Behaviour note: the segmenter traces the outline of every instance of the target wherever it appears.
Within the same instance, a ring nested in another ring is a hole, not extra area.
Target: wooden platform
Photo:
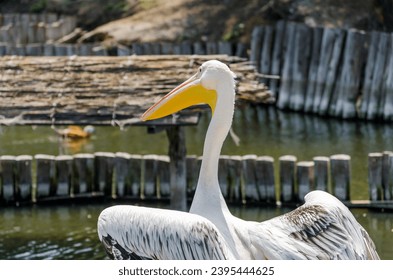
[[[0,57],[0,71],[1,75],[0,94],[0,124],[6,125],[23,124],[47,125],[82,124],[107,125],[117,125],[122,126],[140,123],[139,116],[151,105],[168,92],[195,72],[200,64],[209,59],[218,59],[228,64],[238,77],[238,99],[247,102],[263,103],[268,101],[270,96],[265,86],[258,82],[258,76],[253,67],[248,64],[244,59],[222,55],[208,56],[134,56],[122,57],[28,57],[10,56]],[[179,122],[194,122],[180,117]],[[173,119],[168,122],[173,123]]]

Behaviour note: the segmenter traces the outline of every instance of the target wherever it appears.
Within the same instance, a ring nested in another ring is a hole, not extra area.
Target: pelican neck
[[[224,198],[221,192],[218,179],[218,169],[219,159],[222,147],[231,127],[234,110],[234,106],[235,92],[233,79],[231,76],[229,81],[223,81],[217,85],[217,103],[208,128],[205,139],[201,167],[198,182],[194,198],[191,207],[190,212],[202,215],[208,218],[212,215],[216,215],[212,212],[216,211],[229,212],[229,211]]]

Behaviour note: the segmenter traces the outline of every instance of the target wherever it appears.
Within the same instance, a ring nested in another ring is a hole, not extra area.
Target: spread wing
[[[98,234],[100,239],[103,244],[108,255],[114,259],[154,259],[163,260],[186,259],[227,259],[231,258],[228,252],[225,241],[214,225],[206,219],[200,216],[184,212],[150,208],[131,206],[114,206],[104,210],[100,215],[98,222]]]
[[[375,246],[368,234],[364,229],[356,220],[348,208],[332,195],[321,191],[315,191],[308,194],[305,198],[305,204],[286,214],[261,223],[254,226],[250,229],[251,242],[260,258],[275,259],[379,259]]]

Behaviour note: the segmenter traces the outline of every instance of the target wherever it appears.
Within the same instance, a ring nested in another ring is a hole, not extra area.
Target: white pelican
[[[189,213],[177,211],[131,206],[115,206],[104,209],[98,220],[98,234],[109,256],[116,259],[292,259],[379,259],[373,242],[367,233],[358,223],[348,209],[338,199],[327,193],[320,191],[314,191],[305,196],[305,204],[291,212],[263,222],[244,221],[231,214],[221,193],[218,180],[218,165],[221,148],[231,126],[234,109],[235,93],[235,76],[225,64],[215,60],[211,60],[202,64],[196,74],[173,90],[143,114],[142,119],[149,120],[169,115],[193,104],[207,103],[212,108],[212,118],[206,135],[199,178],[194,198]]]

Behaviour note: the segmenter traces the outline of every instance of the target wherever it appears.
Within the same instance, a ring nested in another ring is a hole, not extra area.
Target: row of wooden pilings
[[[371,120],[393,120],[393,34],[375,31],[368,33],[356,30],[349,30],[334,28],[310,27],[304,24],[280,21],[273,25],[259,26],[255,27],[252,34],[250,59],[257,67],[260,73],[279,76],[280,79],[262,79],[276,97],[276,104],[278,108],[319,114],[325,116],[332,116],[346,119],[353,118],[359,118]]]
[[[0,15],[0,42],[5,42],[11,46],[39,43],[53,42],[74,31],[77,25],[77,18],[74,16],[59,15],[52,13],[32,14],[24,13],[20,14],[16,13],[5,13]]]
[[[124,198],[158,200],[170,198],[169,157],[157,155],[134,155],[126,153],[108,153],[99,152],[92,154],[61,155],[57,156],[38,154],[33,157],[29,155],[11,156],[4,155],[0,157],[1,201],[2,205],[37,202],[60,199],[70,199],[94,196],[112,198]],[[242,156],[220,156],[219,179],[222,192],[227,201],[238,203],[246,203],[290,204],[302,202],[306,194],[312,190],[324,190],[333,194],[342,201],[350,201],[350,183],[351,177],[350,168],[350,156],[341,154],[328,157],[314,157],[312,161],[297,161],[296,156],[286,155],[279,158],[278,173],[275,173],[274,159],[269,156],[246,155]],[[369,153],[368,167],[369,197],[370,201],[393,201],[393,152]],[[196,187],[201,158],[196,156],[188,156],[186,161],[187,169],[187,195],[191,200]],[[276,176],[280,179],[276,185]]]
[[[1,43],[0,39],[0,56],[10,55],[27,56],[70,56],[74,55],[83,56],[105,56],[109,55],[116,56],[141,55],[202,55],[225,54],[230,56],[247,57],[247,45],[243,43],[239,43],[235,44],[227,41],[212,42],[190,42],[172,43],[168,42],[160,43],[134,43],[130,46],[116,46],[107,48],[99,44],[87,43],[72,44],[58,43],[37,43],[13,45],[6,43]]]

